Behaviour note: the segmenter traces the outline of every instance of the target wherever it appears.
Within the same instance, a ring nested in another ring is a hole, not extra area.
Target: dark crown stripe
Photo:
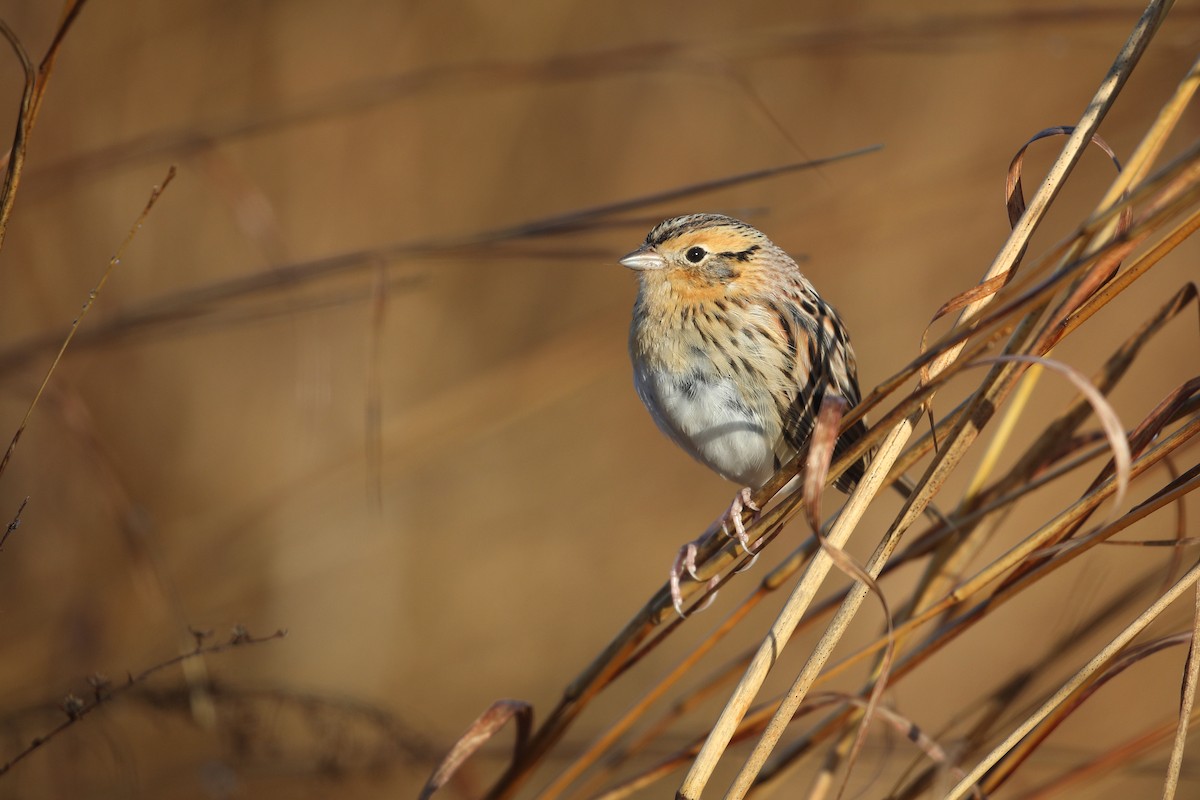
[[[739,251],[726,251],[716,254],[722,257],[729,259],[734,259],[743,263],[749,260],[753,253],[760,249],[759,245],[753,245],[745,250]]]
[[[719,214],[693,214],[670,219],[661,223],[651,230],[646,239],[646,244],[652,246],[660,245],[670,239],[692,230],[711,227],[718,225],[726,226],[745,231],[755,231],[752,227],[739,220]]]

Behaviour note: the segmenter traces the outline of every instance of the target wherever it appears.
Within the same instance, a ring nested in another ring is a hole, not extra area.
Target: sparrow
[[[841,396],[850,408],[861,400],[855,355],[843,322],[834,308],[821,297],[793,259],[763,233],[745,222],[717,214],[691,214],[668,219],[653,227],[640,247],[619,260],[639,278],[629,340],[635,389],[659,429],[686,452],[719,475],[743,486],[719,522],[726,535],[735,535],[748,554],[752,550],[741,517],[743,510],[761,511],[752,501],[752,491],[764,485],[787,461],[807,446],[821,402],[828,391]],[[696,541],[682,547],[671,573],[671,592],[677,610],[683,612],[679,585],[684,569],[695,576]],[[863,476],[869,453],[839,477],[834,485],[848,494]],[[834,454],[843,452],[867,432],[866,423],[860,420],[839,436]]]

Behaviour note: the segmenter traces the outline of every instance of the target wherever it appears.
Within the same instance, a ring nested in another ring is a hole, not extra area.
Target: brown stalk
[[[37,120],[54,64],[63,40],[87,0],[66,0],[59,24],[41,62],[36,69],[16,34],[0,19],[0,34],[8,41],[21,63],[24,74],[24,87],[13,142],[6,160],[4,180],[0,188],[0,249],[2,249],[24,166],[28,144]]]
[[[1042,472],[1060,452],[1070,438],[1091,412],[1091,407],[1081,395],[1060,416],[1045,427],[1034,439],[1034,444],[1024,453],[1007,473],[988,487],[971,492],[960,504],[955,516],[963,541],[957,545],[952,555],[948,550],[930,564],[929,569],[939,573],[914,603],[914,608],[920,608],[929,602],[928,598],[939,597],[949,590],[952,583],[981,546],[989,530],[976,527],[982,519],[975,513]],[[1195,290],[1185,287],[1129,337],[1092,378],[1092,382],[1101,393],[1106,395],[1119,383],[1145,345],[1196,296]]]

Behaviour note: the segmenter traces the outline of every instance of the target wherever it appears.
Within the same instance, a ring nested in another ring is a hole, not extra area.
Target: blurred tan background
[[[6,644],[0,670],[6,760],[62,718],[53,705],[96,672],[117,679],[180,652],[190,625],[223,636],[237,622],[259,635],[287,627],[287,639],[207,658],[202,666],[225,687],[212,719],[170,692],[184,681],[176,669],[85,720],[0,778],[0,797],[412,797],[437,757],[493,699],[516,696],[545,713],[567,683],[662,582],[676,549],[725,508],[734,491],[660,437],[632,391],[625,346],[635,278],[615,263],[659,218],[704,209],[746,217],[788,250],[849,322],[866,388],[909,361],[935,308],[981,276],[1007,232],[1001,189],[1010,156],[1036,130],[1077,120],[1142,8],[1137,2],[683,3],[92,0],[68,36],[49,88],[0,264],[0,422],[17,427],[60,338],[170,163],[180,172],[137,236],[54,377],[0,486],[0,519],[30,496],[21,527],[0,553],[0,612]],[[1174,709],[1182,652],[1168,652],[1116,683],[1052,739],[1025,781],[1066,768]],[[590,231],[423,254],[412,249],[711,179],[880,143],[881,153],[636,211]],[[888,698],[930,730],[1023,661],[991,633],[965,640]],[[1180,3],[1100,132],[1126,156],[1199,50],[1200,18],[1195,3]],[[1079,620],[1057,594],[1100,595],[1164,556],[1110,548],[1003,616],[1036,653]],[[1129,330],[1197,272],[1195,243],[1152,274],[1061,355],[1090,373]],[[1136,421],[1199,363],[1194,322],[1167,330],[1115,398],[1126,421]],[[1093,151],[1035,242],[1045,249],[1087,213],[1113,172]],[[60,8],[47,0],[0,0],[0,14],[37,60],[49,42]],[[563,747],[568,753],[672,661],[661,653],[586,715]],[[1165,752],[1085,796],[1111,798],[1157,793]],[[22,87],[17,61],[5,52],[0,82],[4,126],[10,130]],[[485,786],[512,741],[507,731],[466,778]],[[1059,145],[1036,145],[1029,166],[1033,186]],[[1055,410],[1070,394],[1048,378],[1040,396]],[[771,613],[749,619],[743,642],[754,641]],[[912,756],[872,750],[868,765]],[[1194,758],[1184,773],[1200,793]]]

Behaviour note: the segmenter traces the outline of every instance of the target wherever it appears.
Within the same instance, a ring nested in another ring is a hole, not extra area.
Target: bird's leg
[[[701,580],[697,572],[696,558],[701,544],[708,540],[719,527],[725,538],[736,538],[745,552],[754,558],[742,569],[749,568],[757,557],[757,553],[752,550],[742,515],[745,510],[749,509],[754,512],[753,522],[762,508],[753,501],[752,490],[748,487],[743,487],[735,496],[730,506],[699,538],[684,545],[677,555],[670,573],[670,591],[673,604],[678,614],[682,617],[686,616],[683,610],[683,600],[680,586],[682,577],[685,572],[697,581]],[[709,582],[708,590],[711,590],[717,580],[715,576]],[[704,607],[716,597],[713,592]]]

